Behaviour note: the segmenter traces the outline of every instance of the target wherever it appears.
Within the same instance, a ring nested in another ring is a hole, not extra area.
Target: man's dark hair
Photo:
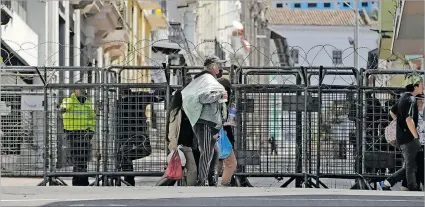
[[[405,87],[408,92],[412,92],[416,89],[414,88],[419,86],[419,81],[418,83],[412,84],[405,85],[407,86]]]

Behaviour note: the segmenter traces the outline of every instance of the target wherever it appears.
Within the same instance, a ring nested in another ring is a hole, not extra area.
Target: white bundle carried
[[[190,83],[182,90],[183,108],[192,126],[196,124],[201,114],[203,106],[199,100],[200,95],[213,92],[218,92],[225,93],[225,89],[212,75],[205,74],[195,79]]]

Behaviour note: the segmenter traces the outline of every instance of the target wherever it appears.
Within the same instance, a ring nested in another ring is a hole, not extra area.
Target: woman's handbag
[[[391,145],[396,147],[396,131],[397,123],[395,118],[385,129],[385,138],[387,142]]]

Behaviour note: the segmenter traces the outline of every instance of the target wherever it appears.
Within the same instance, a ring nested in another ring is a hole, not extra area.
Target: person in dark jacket
[[[406,177],[407,181],[407,186],[410,191],[415,191],[419,190],[416,180],[417,165],[416,160],[416,155],[421,150],[421,146],[417,129],[419,116],[416,98],[414,97],[423,93],[424,87],[422,78],[417,76],[412,76],[407,79],[406,87],[407,93],[403,94],[398,103],[396,136],[397,144],[401,149],[404,160],[404,164],[402,168],[396,172],[386,180],[385,179],[383,189],[388,189],[398,182]]]
[[[237,167],[237,162],[236,157],[234,152],[233,150],[229,157],[225,158],[224,160],[220,160],[219,167],[220,165],[220,170],[218,171],[221,171],[221,167],[223,166],[222,182],[220,183],[224,186],[230,186],[233,174],[235,171]],[[233,123],[229,122],[225,122],[223,125],[223,128],[227,136],[228,137],[233,149],[234,149],[235,140],[233,131],[232,127]],[[217,81],[224,86],[230,100],[226,103],[228,110],[231,105],[230,103],[231,103],[230,99],[232,98],[232,88],[231,84],[229,80],[224,78],[221,78]],[[225,116],[225,120],[229,119]]]
[[[134,172],[133,160],[140,159],[149,156],[151,153],[151,148],[148,131],[149,131],[147,122],[146,109],[147,105],[153,102],[152,95],[147,92],[133,92],[130,90],[122,90],[117,105],[117,114],[118,124],[116,130],[117,139],[115,140],[117,148],[117,168],[124,172]],[[127,185],[135,186],[135,176],[127,175],[123,177]]]
[[[169,148],[170,152],[171,152],[177,149],[180,144],[182,146],[181,150],[184,154],[186,160],[185,171],[185,176],[186,186],[192,186],[196,185],[197,181],[197,167],[194,156],[192,150],[194,135],[191,124],[182,107],[182,98],[181,91],[177,90],[174,94],[171,101],[169,111],[169,130],[168,134]],[[157,186],[171,186],[175,185],[176,181],[174,180],[169,180],[164,176],[158,181]]]

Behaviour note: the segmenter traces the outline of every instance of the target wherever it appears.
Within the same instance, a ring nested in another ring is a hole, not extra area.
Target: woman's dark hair
[[[171,101],[169,111],[170,115],[171,117],[171,113],[170,112],[177,110],[180,110],[182,107],[182,103],[183,105],[181,90],[176,90],[173,96]],[[173,122],[177,114],[176,112],[172,118]],[[171,123],[171,118],[170,121]]]
[[[415,88],[416,85],[417,87],[416,83],[415,85],[411,84],[407,84],[409,85],[405,85],[407,86],[405,87],[408,93],[409,92],[413,92]]]
[[[390,110],[390,111],[396,115],[397,115],[398,111],[398,104],[393,105]]]
[[[231,82],[227,79],[225,78],[221,78],[217,80],[225,89],[228,95],[229,99],[232,97],[232,89],[231,91],[232,87]],[[227,106],[228,104],[229,106],[230,100],[226,103]]]

